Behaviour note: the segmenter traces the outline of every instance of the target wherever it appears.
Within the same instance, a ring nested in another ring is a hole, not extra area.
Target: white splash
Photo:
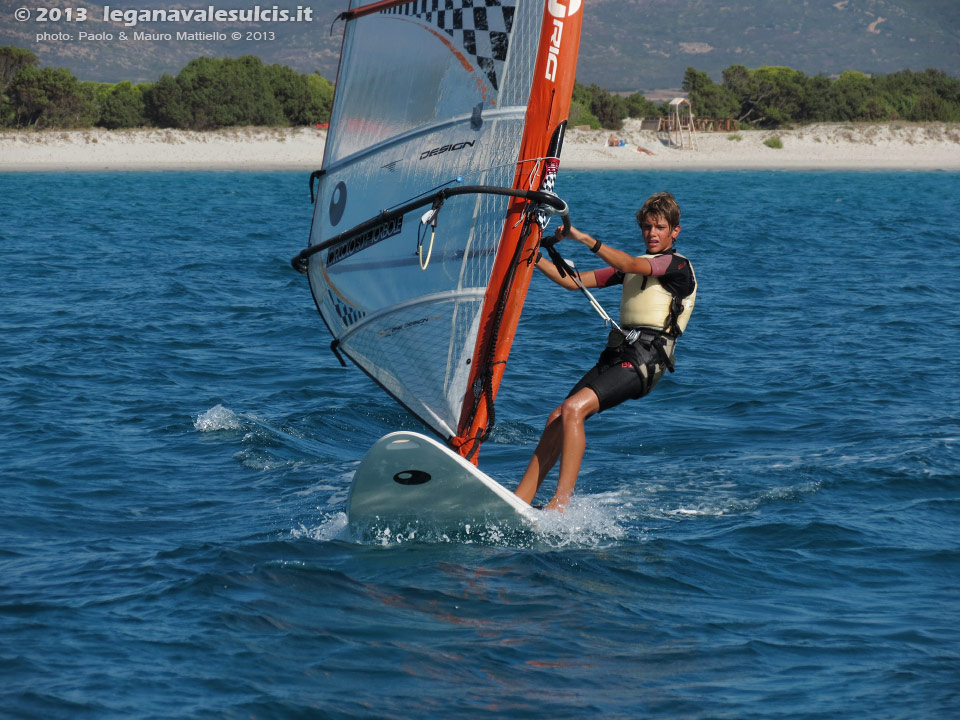
[[[291,529],[291,536],[297,539],[304,538],[321,542],[348,539],[348,520],[345,512],[333,512],[322,517],[318,526],[309,528],[302,524],[297,528]]]
[[[243,429],[244,425],[241,417],[229,409],[219,404],[198,416],[194,423],[195,429],[201,432],[208,432],[224,430],[236,430]]]
[[[630,510],[620,492],[586,495],[575,495],[563,514],[550,511],[543,511],[538,523],[538,539],[546,545],[556,547],[599,547],[614,543],[624,538],[629,533]]]

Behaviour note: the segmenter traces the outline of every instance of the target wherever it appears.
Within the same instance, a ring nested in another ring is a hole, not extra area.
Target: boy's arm
[[[548,256],[541,256],[537,261],[535,266],[545,275],[558,285],[567,289],[575,290],[579,287],[568,272],[561,278],[556,266]],[[598,287],[594,271],[587,271],[579,275],[582,284],[587,288],[594,288]]]
[[[632,256],[625,252],[601,243],[596,253],[597,257],[615,269],[627,274],[634,274],[649,275],[653,274],[653,269],[649,261],[643,258]],[[571,226],[570,231],[564,235],[562,227],[558,227],[556,233],[558,238],[567,237],[583,244],[592,250],[596,246],[598,241],[591,236]],[[584,280],[585,287],[597,287],[596,285],[588,286]],[[582,281],[587,273],[581,276]]]

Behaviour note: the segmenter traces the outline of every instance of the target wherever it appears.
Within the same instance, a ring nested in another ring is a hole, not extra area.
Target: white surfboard
[[[348,520],[352,526],[366,528],[379,526],[402,529],[412,524],[441,532],[462,530],[468,526],[523,530],[536,527],[539,512],[467,461],[434,439],[413,432],[394,432],[383,437],[369,450],[355,473],[348,502]]]

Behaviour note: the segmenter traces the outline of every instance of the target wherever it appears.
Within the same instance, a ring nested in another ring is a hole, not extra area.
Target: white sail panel
[[[376,217],[380,213],[438,189],[462,184],[510,187],[514,182],[542,12],[540,3],[486,2],[475,8],[463,0],[452,3],[420,0],[347,21],[342,59],[310,241],[313,246]],[[506,217],[508,198],[488,195],[463,195],[447,199],[440,212],[431,249],[431,229],[420,226],[419,218],[429,207],[376,224],[311,256],[309,270],[311,288],[321,314],[344,353],[429,426],[446,438],[455,434],[477,336],[481,305]],[[531,176],[537,159],[531,159]]]

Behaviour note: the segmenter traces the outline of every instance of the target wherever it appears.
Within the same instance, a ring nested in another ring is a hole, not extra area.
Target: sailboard
[[[315,305],[333,337],[332,350],[355,364],[439,438],[442,444],[422,435],[406,438],[405,467],[392,471],[367,457],[355,473],[348,513],[352,524],[364,517],[365,495],[413,487],[394,480],[396,473],[415,471],[430,474],[434,489],[440,487],[434,467],[452,468],[448,454],[466,461],[454,464],[459,472],[473,466],[474,480],[495,482],[477,470],[479,450],[495,423],[495,402],[530,281],[542,232],[552,212],[566,216],[566,205],[553,191],[573,89],[581,26],[581,0],[384,0],[367,4],[353,3],[340,16],[344,31],[334,99],[321,169],[310,175],[310,187],[315,203],[308,247],[292,259],[294,267],[307,274]],[[444,503],[448,519],[477,500],[452,481],[443,490],[418,494],[424,518],[431,515],[431,504]],[[408,512],[407,502],[395,498],[378,504],[379,519],[389,521],[393,502],[398,516]],[[371,452],[377,458],[384,446],[379,443]]]
[[[539,512],[459,455],[430,437],[417,433],[399,431],[384,436],[365,455],[355,475],[348,502],[348,517],[354,526],[378,529],[385,527],[401,530],[413,526],[423,526],[445,532],[469,531],[471,527],[494,528],[507,530],[538,526]]]

